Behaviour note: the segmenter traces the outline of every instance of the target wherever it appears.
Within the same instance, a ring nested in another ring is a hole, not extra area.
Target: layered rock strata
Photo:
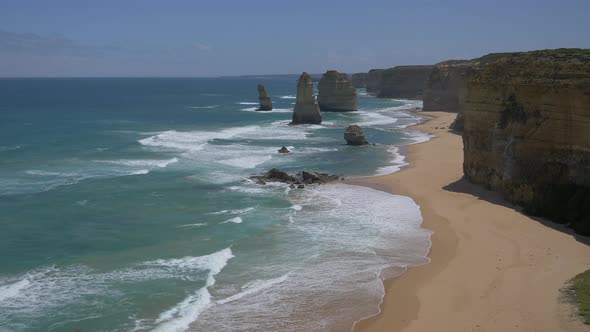
[[[351,77],[352,85],[356,88],[365,88],[367,87],[368,73],[355,73],[351,75]]]
[[[426,83],[423,100],[423,110],[430,112],[435,111],[452,112],[456,112],[457,116],[451,128],[458,131],[463,131],[464,120],[463,109],[463,104],[467,82],[474,77],[479,69],[488,62],[493,61],[505,56],[509,56],[512,53],[496,53],[470,60],[449,60],[436,64],[430,74]]]
[[[269,111],[273,109],[272,101],[270,97],[268,96],[265,88],[263,84],[258,84],[257,90],[258,88],[260,106],[258,110],[259,111]]]
[[[579,233],[590,234],[590,50],[561,49],[508,54],[485,63],[466,85],[464,105],[464,173],[469,180],[495,190],[503,192],[507,200],[522,205],[527,213],[547,217],[558,222],[570,224]]]
[[[318,103],[319,107],[322,112],[349,112],[358,110],[358,100],[356,90],[346,75],[335,70],[328,70],[322,77],[318,85]]]
[[[369,72],[367,78],[367,92],[382,98],[422,99],[425,85],[434,66],[430,65],[419,65],[417,66],[399,66],[387,69],[374,69]]]
[[[300,77],[297,84],[297,90],[296,103],[293,114],[291,124],[320,124],[322,121],[322,117],[314,95],[313,86],[313,78],[305,71]]]

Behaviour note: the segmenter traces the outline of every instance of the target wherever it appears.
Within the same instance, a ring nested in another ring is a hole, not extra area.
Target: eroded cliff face
[[[434,66],[428,65],[422,66],[399,66],[383,70],[371,70],[368,74],[367,87],[367,91],[381,98],[422,99],[425,85],[428,78]]]
[[[353,73],[351,76],[352,85],[356,88],[365,88],[367,87],[368,73]]]
[[[319,107],[322,112],[349,112],[358,110],[358,101],[356,91],[351,82],[346,75],[335,70],[328,70],[322,77],[318,85],[318,101]]]
[[[547,50],[506,55],[484,64],[466,85],[463,111],[465,116],[463,140],[464,144],[464,173],[469,180],[495,190],[503,192],[509,201],[522,205],[528,213],[547,217],[558,222],[569,223],[579,233],[590,234],[590,50]]]
[[[459,131],[463,131],[463,102],[467,81],[474,73],[476,62],[464,60],[451,60],[436,64],[430,74],[425,87],[423,102],[423,110],[429,112],[433,111],[454,112],[458,113],[457,117],[451,128]]]
[[[297,90],[296,103],[292,118],[292,124],[320,124],[322,121],[322,117],[314,95],[313,86],[313,78],[305,71],[300,77],[297,84]]]

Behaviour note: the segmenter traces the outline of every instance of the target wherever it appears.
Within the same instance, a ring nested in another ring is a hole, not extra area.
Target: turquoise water
[[[429,244],[428,233],[420,228],[420,210],[409,198],[391,195],[366,188],[339,184],[295,190],[279,185],[258,186],[244,178],[277,167],[289,171],[309,169],[347,176],[363,176],[394,171],[404,163],[396,148],[425,138],[405,128],[419,119],[400,110],[420,104],[410,101],[375,99],[360,92],[360,113],[325,113],[322,125],[288,126],[294,102],[295,78],[250,78],[175,79],[0,79],[0,331],[179,331],[318,330],[350,328],[354,321],[376,312],[383,291],[379,276],[383,268],[423,263]],[[343,127],[356,122],[365,128],[367,139],[378,146],[350,147],[343,144]],[[265,84],[276,108],[271,112],[256,112],[258,83]],[[294,152],[285,156],[276,152],[283,145]]]

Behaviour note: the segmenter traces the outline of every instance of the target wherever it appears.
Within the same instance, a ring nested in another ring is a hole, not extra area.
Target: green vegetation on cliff
[[[590,325],[590,270],[589,270],[578,275],[572,280],[571,285],[571,290],[574,296],[574,299],[578,307],[580,315],[584,321],[584,323]]]

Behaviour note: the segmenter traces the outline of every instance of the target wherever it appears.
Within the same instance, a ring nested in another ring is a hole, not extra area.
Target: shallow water
[[[429,244],[428,232],[421,229],[419,208],[408,198],[339,183],[295,191],[281,185],[259,186],[243,179],[274,167],[292,171],[309,169],[347,176],[361,176],[394,171],[404,162],[395,147],[425,138],[403,129],[419,119],[400,110],[419,105],[419,102],[375,99],[361,94],[359,113],[325,113],[322,125],[288,126],[294,101],[295,81],[289,78],[220,78],[216,79],[36,79],[0,80],[0,295],[0,331],[129,330],[185,331],[191,325],[198,331],[293,330],[319,330],[346,325],[375,311],[383,292],[379,274],[382,268],[422,263]],[[368,140],[381,145],[361,148],[343,145],[343,127],[354,122],[363,126]],[[255,112],[258,82],[265,84],[277,110],[270,112]],[[276,153],[282,145],[293,151],[287,155]]]

